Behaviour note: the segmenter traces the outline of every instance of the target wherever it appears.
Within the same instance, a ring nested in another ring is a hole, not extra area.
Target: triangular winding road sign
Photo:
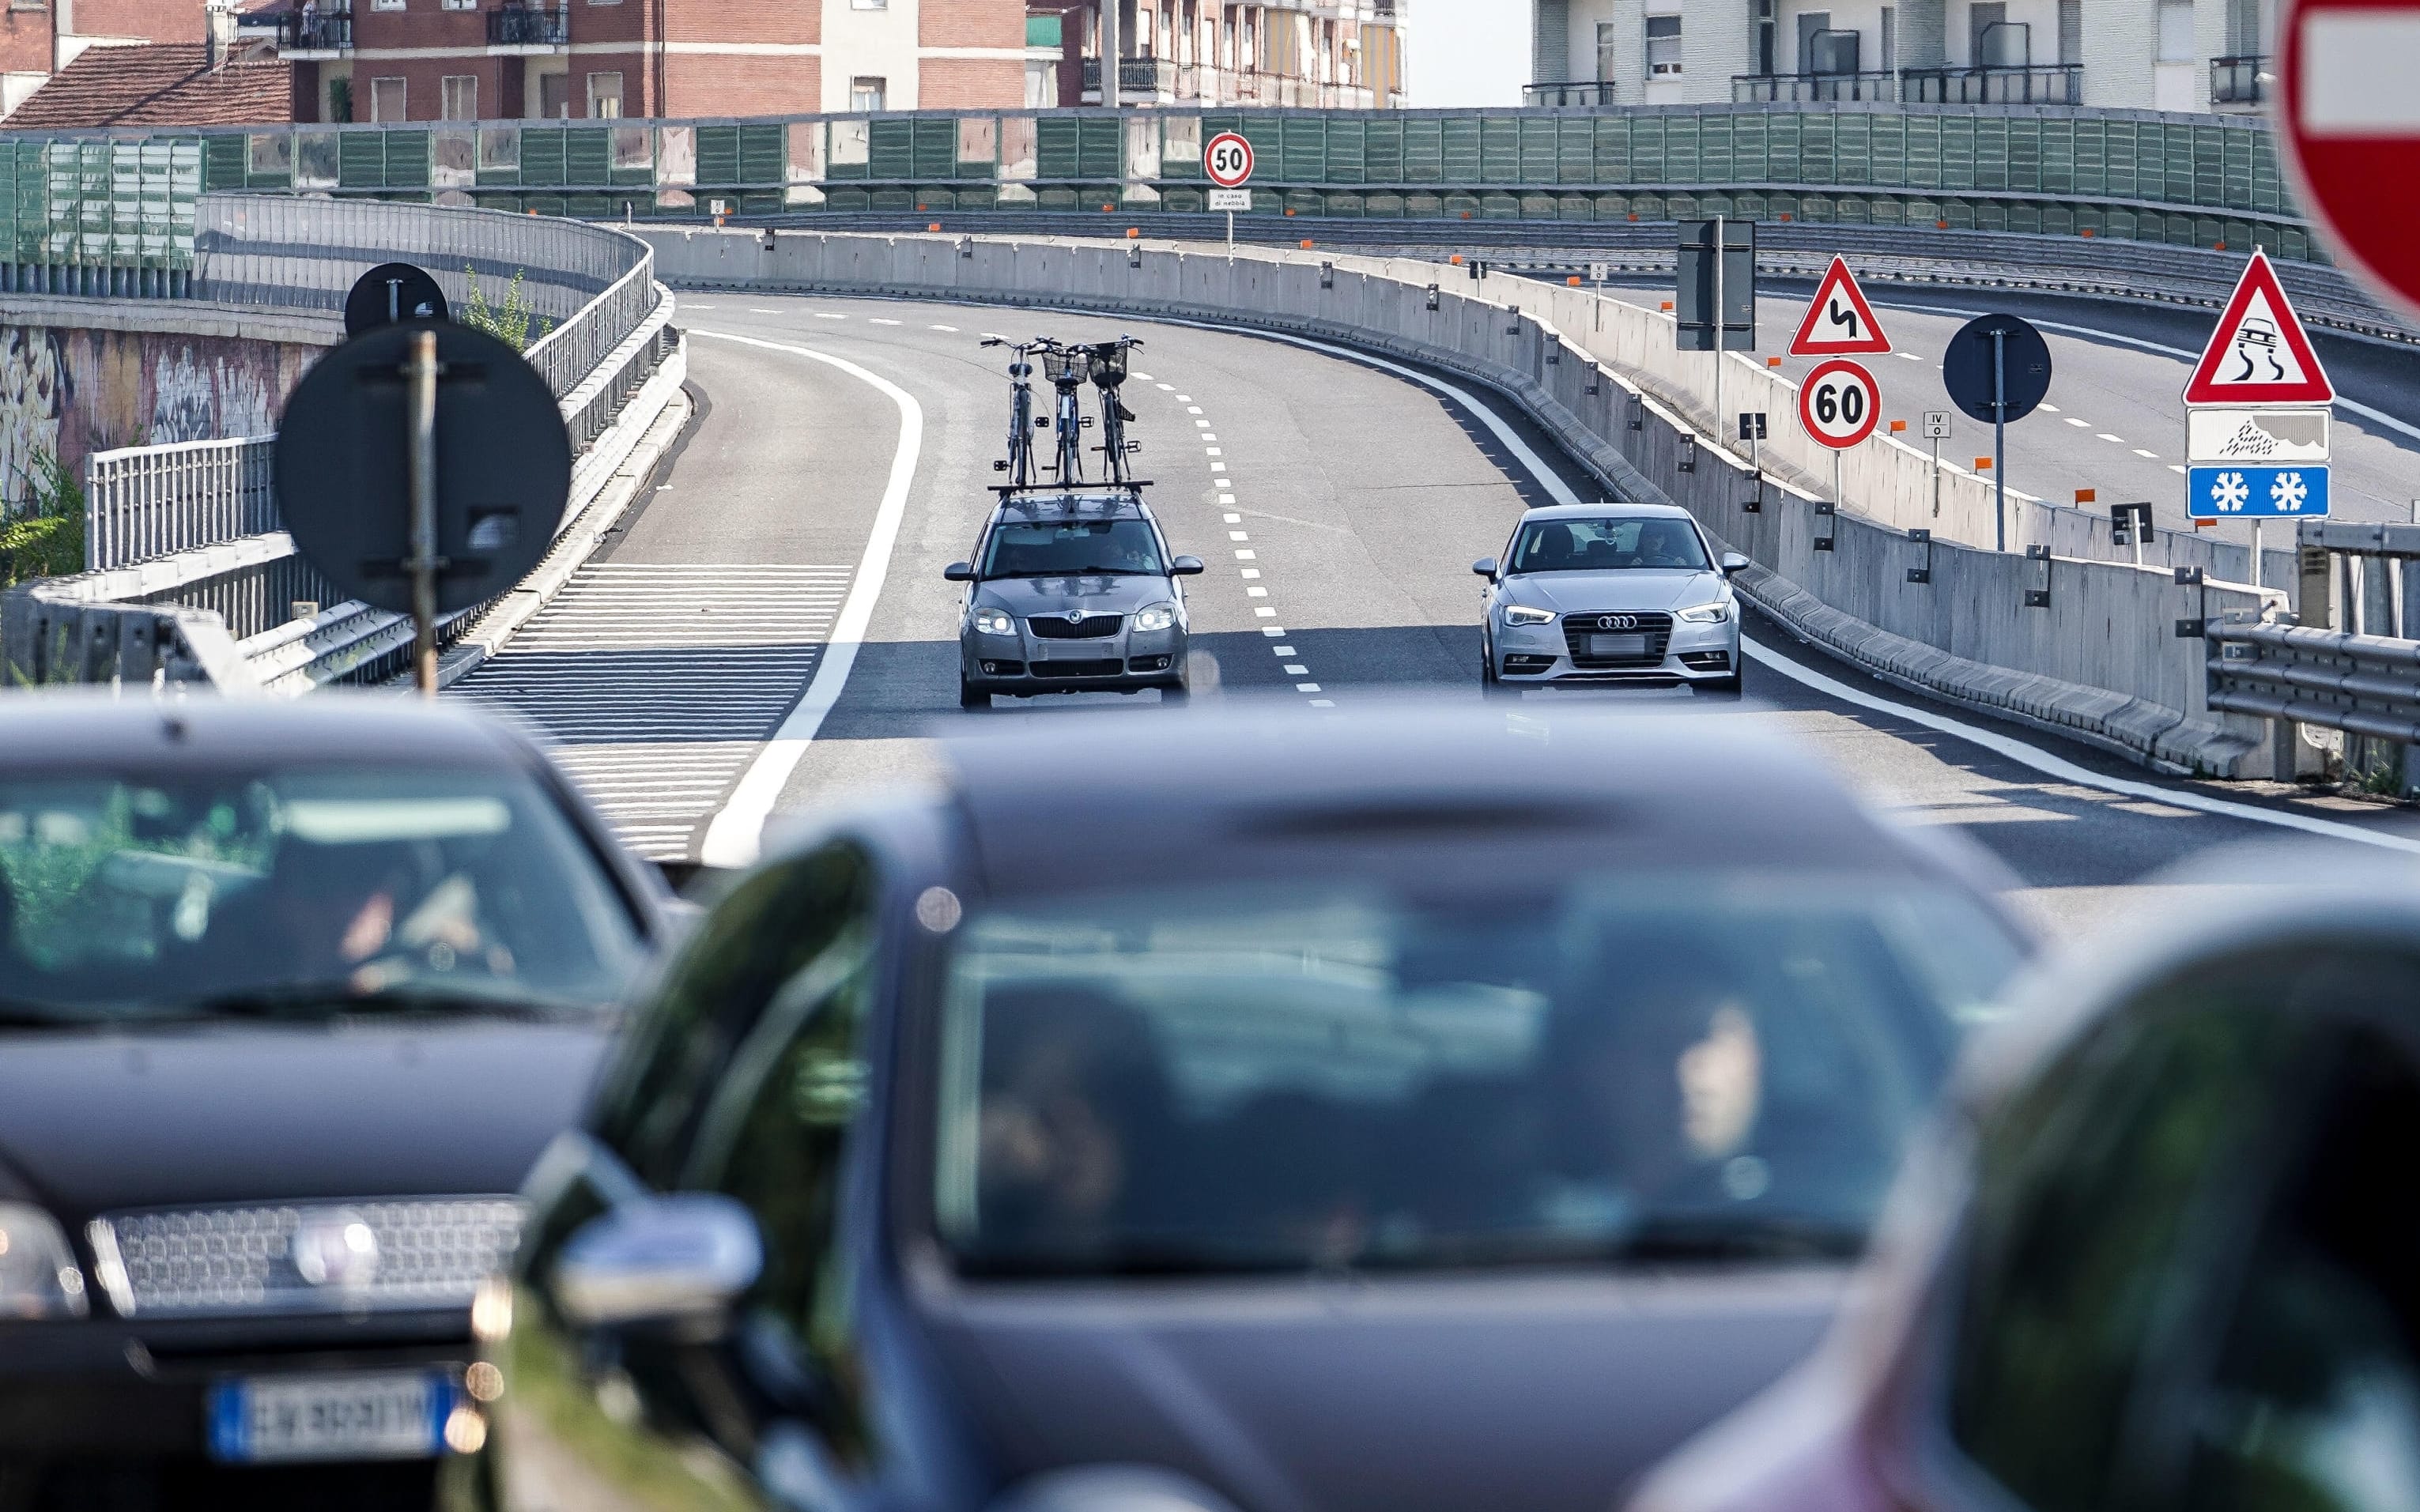
[[[1789,350],[1792,355],[1822,357],[1888,353],[1892,347],[1844,259],[1836,255],[1819,286]]]
[[[2189,381],[2183,397],[2188,405],[2275,406],[2332,404],[2335,393],[2282,285],[2264,253],[2256,250],[2221,316]]]

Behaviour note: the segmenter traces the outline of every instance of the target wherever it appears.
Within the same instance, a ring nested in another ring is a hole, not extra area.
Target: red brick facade
[[[919,0],[918,39],[921,46],[931,48],[975,48],[1022,50],[1025,40],[1026,7],[1021,3],[1010,7],[996,0]],[[1021,79],[1021,60],[1017,66]]]

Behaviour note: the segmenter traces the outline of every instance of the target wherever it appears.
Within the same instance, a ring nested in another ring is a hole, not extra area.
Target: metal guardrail
[[[256,439],[233,439],[121,449],[91,454],[85,473],[86,568],[105,569],[276,529],[270,448]]]
[[[2211,708],[2344,731],[2406,744],[2420,743],[2420,641],[2272,624],[2235,624],[2213,620],[2204,631],[2211,643],[2209,703]]]

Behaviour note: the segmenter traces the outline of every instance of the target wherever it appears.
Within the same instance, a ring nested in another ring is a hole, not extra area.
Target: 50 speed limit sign
[[[1203,147],[1203,159],[1205,173],[1211,183],[1221,190],[1242,189],[1252,178],[1255,163],[1253,147],[1241,134],[1230,131],[1215,135]]]
[[[1876,428],[1880,408],[1877,382],[1868,370],[1853,361],[1835,359],[1820,363],[1808,376],[1800,389],[1799,412],[1804,430],[1818,443],[1836,450],[1852,449],[1869,437]]]

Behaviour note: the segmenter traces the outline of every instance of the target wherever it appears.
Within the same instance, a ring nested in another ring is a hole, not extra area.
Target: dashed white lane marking
[[[1187,413],[1194,415],[1200,415],[1203,412],[1200,407],[1189,407]],[[1185,397],[1181,395],[1179,396],[1180,402]]]
[[[1308,694],[1317,694],[1324,690],[1317,682],[1300,682],[1295,685],[1296,691]]]
[[[1218,441],[1218,438],[1216,434],[1205,431],[1197,438],[1206,443]]]
[[[1240,530],[1232,530],[1228,532],[1231,542],[1243,542],[1249,539],[1249,532]],[[1228,523],[1238,523],[1241,516],[1235,515],[1229,515],[1224,517]]]
[[[1264,637],[1277,638],[1283,638],[1287,633],[1286,628],[1280,626],[1262,626],[1261,631]],[[1264,612],[1274,614],[1274,609]]]
[[[453,691],[528,728],[636,851],[652,858],[681,859],[814,671],[853,571],[845,565],[675,564],[604,563],[582,567],[549,606]]]
[[[1255,615],[1261,617],[1274,617],[1278,611],[1273,608],[1261,607],[1253,609]]]
[[[1215,446],[1205,447],[1205,455],[1212,457],[1223,456],[1222,449]]]
[[[845,313],[821,312],[815,312],[815,317],[830,320],[845,320],[850,317]]]
[[[2088,429],[2088,422],[2073,417],[2067,417],[2065,423],[2072,426]]]
[[[1281,658],[1292,657],[1297,654],[1295,647],[1287,645],[1280,645],[1271,648],[1275,655]]]
[[[959,328],[952,325],[935,323],[929,326],[930,330],[942,332],[954,333],[958,332]]]
[[[1239,570],[1241,577],[1245,579],[1258,579],[1262,575],[1261,570],[1255,567],[1246,567]]]
[[[2124,445],[2124,441],[2122,438],[2107,433],[2099,433],[2096,438],[2109,443]]]
[[[1926,360],[1914,352],[1900,351],[1894,354],[1903,359],[1919,363]]]
[[[1266,597],[1268,590],[1264,587],[1249,587],[1246,591],[1249,597]]]
[[[1303,665],[1288,663],[1280,669],[1285,675],[1296,677],[1308,676],[1308,667]]]
[[[1227,469],[1223,461],[1215,461],[1210,464],[1210,470],[1214,474],[1226,472]]]
[[[2133,455],[2146,459],[2158,460],[2158,454],[2147,449],[2137,448],[2133,450]]]
[[[1153,381],[1153,375],[1137,371],[1129,374],[1134,380],[1146,382]]]
[[[903,323],[896,319],[881,317],[869,317],[870,323],[876,325],[895,327]]]
[[[772,316],[782,314],[776,309],[749,307],[746,312],[750,314]]]
[[[2048,413],[2057,414],[2063,412],[2059,407],[2045,402],[2038,406],[2041,410]]]
[[[1314,698],[1310,701],[1309,706],[1314,708],[1335,708],[1334,701],[1323,698]]]
[[[2188,475],[2188,471],[2183,465],[2168,464],[2168,470],[2180,475]]]
[[[1239,548],[1234,551],[1235,558],[1239,561],[1251,561],[1256,560],[1256,550],[1249,548]]]
[[[1156,387],[1162,392],[1174,393],[1173,385],[1164,382],[1156,383]]]
[[[724,867],[746,866],[755,860],[765,822],[822,722],[840,697],[868,629],[897,540],[921,453],[923,429],[923,407],[906,390],[859,364],[800,346],[691,328],[691,333],[791,354],[841,370],[869,384],[892,401],[900,412],[900,431],[892,469],[862,556],[811,682],[770,740],[758,752],[704,836],[700,856],[706,864]]]

